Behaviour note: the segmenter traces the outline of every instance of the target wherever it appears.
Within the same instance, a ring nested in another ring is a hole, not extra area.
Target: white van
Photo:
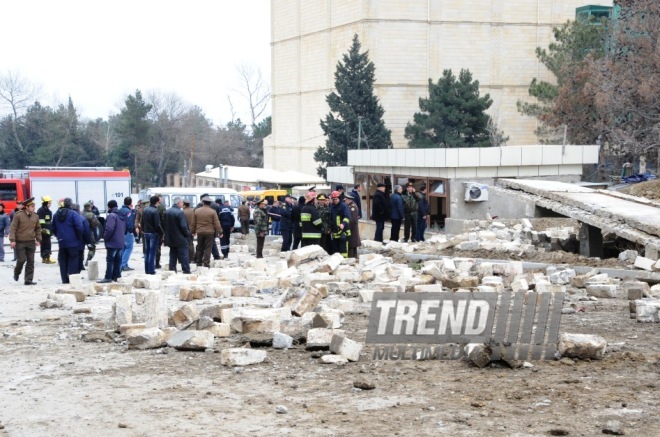
[[[243,199],[237,191],[229,188],[199,187],[192,188],[172,187],[152,187],[140,191],[140,199],[147,200],[152,196],[156,194],[162,195],[162,204],[168,209],[172,204],[172,200],[176,197],[180,197],[185,200],[190,201],[191,207],[196,207],[201,201],[202,194],[208,194],[214,201],[219,198],[223,201],[228,200],[233,210],[235,222],[234,228],[240,230],[240,222],[238,218],[238,208],[241,204]]]

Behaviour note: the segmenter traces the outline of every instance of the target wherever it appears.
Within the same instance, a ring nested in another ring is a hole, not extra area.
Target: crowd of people
[[[14,253],[14,280],[18,281],[25,265],[24,284],[34,285],[34,262],[36,247],[40,245],[42,262],[46,264],[58,263],[62,283],[69,283],[69,276],[80,273],[94,256],[97,244],[102,237],[106,250],[106,271],[99,283],[117,282],[123,272],[134,270],[129,264],[135,242],[142,241],[145,273],[153,275],[160,269],[161,246],[169,247],[169,270],[176,272],[179,264],[183,273],[191,273],[190,263],[209,268],[211,259],[228,259],[230,254],[230,236],[234,229],[234,212],[228,201],[214,200],[207,194],[202,195],[199,205],[192,206],[186,199],[175,197],[169,209],[162,204],[162,196],[157,194],[133,207],[132,197],[124,198],[122,207],[114,199],[108,202],[105,223],[100,223],[98,210],[91,201],[85,203],[83,210],[69,198],[62,199],[54,214],[51,209],[52,198],[43,196],[41,207],[35,212],[35,198],[20,203],[10,215],[5,212],[4,204],[0,203],[0,262],[4,261],[4,237],[8,236]],[[238,208],[237,213],[243,238],[249,234],[249,217],[253,216],[257,258],[262,258],[266,234],[282,235],[281,252],[311,245],[320,245],[330,254],[339,253],[344,257],[356,257],[361,243],[358,221],[363,218],[359,183],[348,193],[340,183],[329,195],[316,193],[314,187],[297,199],[290,195],[270,205],[264,198],[255,203],[253,212],[245,200]],[[388,198],[385,193],[386,184],[378,183],[374,194],[370,218],[376,222],[375,241],[383,242],[385,220],[392,222],[390,241],[398,241],[403,223],[403,241],[424,241],[424,233],[429,220],[429,206],[424,183],[417,192],[413,183],[407,183],[404,194],[402,186],[396,185]],[[56,237],[59,247],[57,261],[52,259],[51,237]]]

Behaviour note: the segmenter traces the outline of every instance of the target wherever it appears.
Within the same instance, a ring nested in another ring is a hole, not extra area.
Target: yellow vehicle
[[[288,194],[287,190],[277,189],[268,189],[266,190],[253,190],[243,191],[239,193],[242,196],[249,202],[257,202],[265,198],[269,205],[272,205],[275,200],[284,201],[285,196]]]

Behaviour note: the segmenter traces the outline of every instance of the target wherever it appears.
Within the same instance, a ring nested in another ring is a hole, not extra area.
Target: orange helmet
[[[339,198],[340,196],[340,192],[338,191],[333,191],[330,196],[332,198]]]

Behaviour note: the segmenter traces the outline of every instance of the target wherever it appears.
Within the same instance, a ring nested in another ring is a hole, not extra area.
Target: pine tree
[[[392,148],[391,131],[386,128],[383,120],[384,110],[378,99],[374,94],[373,85],[375,81],[375,65],[369,60],[368,51],[360,53],[361,45],[356,34],[351,47],[338,64],[335,74],[335,90],[325,98],[331,110],[320,124],[326,138],[325,146],[319,147],[314,155],[314,159],[321,164],[317,169],[318,175],[325,178],[327,174],[327,166],[341,166],[347,164],[347,150],[360,148],[377,149]],[[359,131],[361,131],[361,137],[359,142]]]
[[[405,136],[409,141],[410,148],[457,147],[487,147],[492,145],[488,128],[490,119],[485,111],[493,104],[488,93],[483,97],[479,97],[479,81],[472,81],[472,76],[469,70],[461,70],[458,79],[453,75],[451,70],[444,70],[443,75],[436,84],[429,78],[429,98],[419,98],[420,112],[415,113],[413,118],[414,124],[408,123],[405,129]],[[506,139],[500,133],[499,137]]]

